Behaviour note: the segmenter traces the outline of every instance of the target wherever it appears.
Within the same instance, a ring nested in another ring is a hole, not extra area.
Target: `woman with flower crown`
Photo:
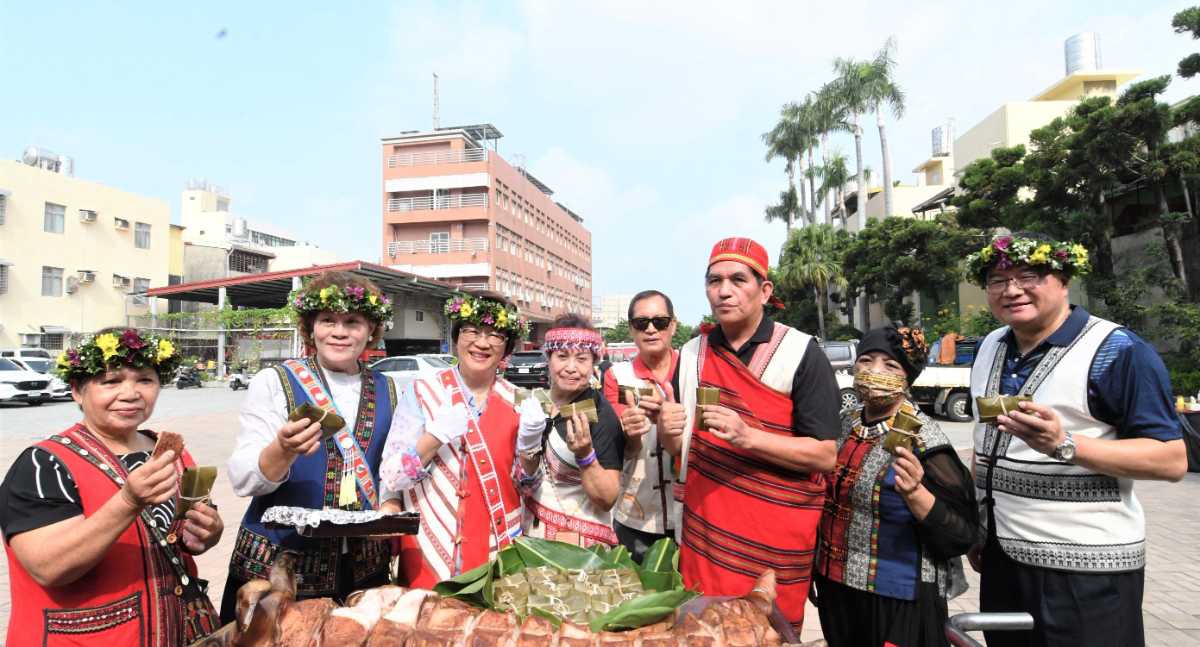
[[[387,438],[381,469],[384,510],[419,511],[422,521],[419,534],[400,538],[400,580],[413,587],[432,588],[434,584],[486,563],[521,531],[521,504],[514,482],[518,430],[526,425],[544,427],[545,415],[534,397],[527,398],[519,408],[515,403],[516,389],[496,373],[498,365],[528,333],[528,324],[505,298],[493,293],[457,294],[445,302],[444,313],[451,323],[451,337],[457,364],[430,377],[417,377],[404,390]]]
[[[298,319],[299,332],[311,354],[259,372],[250,382],[240,416],[240,428],[227,469],[237,495],[253,497],[237,535],[221,608],[222,621],[234,620],[237,588],[249,580],[266,576],[280,550],[296,551],[297,598],[326,597],[341,599],[354,590],[387,583],[391,551],[389,542],[354,538],[343,540],[300,537],[294,530],[264,526],[260,517],[271,506],[293,506],[309,508],[379,509],[378,468],[396,399],[394,383],[381,373],[369,369],[359,359],[365,348],[378,342],[392,318],[392,305],[373,283],[350,274],[328,272],[315,277],[290,295],[289,304]],[[333,413],[346,423],[331,436],[323,432],[320,421],[306,417],[291,421],[288,414],[304,403],[322,409],[321,419]]]
[[[193,557],[207,551],[219,542],[224,527],[215,506],[195,502],[182,518],[177,518],[179,475],[194,464],[188,451],[168,449],[152,457],[159,434],[139,427],[152,415],[163,379],[168,379],[180,361],[171,342],[129,330],[104,331],[58,357],[56,372],[71,385],[72,395],[83,414],[83,421],[24,450],[13,464],[0,488],[0,525],[6,542],[12,603],[6,644],[15,647],[66,644],[173,646],[191,643],[217,628],[216,612],[207,595],[207,583],[199,579]]]

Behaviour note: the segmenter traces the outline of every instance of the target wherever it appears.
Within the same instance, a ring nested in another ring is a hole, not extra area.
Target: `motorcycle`
[[[177,389],[182,389],[192,387],[201,388],[202,384],[199,371],[190,367],[184,367],[179,370],[176,378],[175,385]]]
[[[229,388],[235,391],[239,389],[244,389],[248,388],[250,379],[246,374],[244,368],[240,368],[229,375]]]

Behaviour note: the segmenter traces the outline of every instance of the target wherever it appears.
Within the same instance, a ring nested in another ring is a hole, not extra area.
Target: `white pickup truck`
[[[970,366],[928,365],[912,386],[912,395],[917,404],[927,411],[955,422],[967,422],[972,420],[972,412],[970,396]],[[853,378],[849,371],[837,371],[836,376],[841,396],[842,408],[858,405],[858,397],[853,387]]]

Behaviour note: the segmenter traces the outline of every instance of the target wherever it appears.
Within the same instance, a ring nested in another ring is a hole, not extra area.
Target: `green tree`
[[[764,217],[767,222],[784,221],[789,233],[792,229],[794,215],[799,212],[799,207],[797,193],[793,187],[789,187],[789,189],[780,193],[780,203],[766,206],[764,210]]]
[[[856,182],[856,213],[865,214],[868,197],[866,170],[863,162],[861,117],[872,109],[872,104],[867,93],[868,81],[872,75],[871,62],[839,57],[834,63],[836,93],[846,110],[851,132],[855,140]]]
[[[893,187],[890,155],[884,120],[884,110],[889,109],[896,118],[902,118],[905,110],[905,95],[896,81],[896,65],[895,54],[896,46],[894,38],[889,38],[872,60],[862,76],[860,92],[876,117],[876,123],[879,134],[882,162],[882,174],[884,197],[884,212],[886,217],[893,216]]]
[[[602,335],[605,343],[633,342],[632,335],[627,321],[621,318],[615,327],[611,329],[604,330]]]
[[[1200,7],[1193,7],[1181,11],[1175,14],[1172,21],[1172,25],[1176,33],[1190,33],[1194,39],[1200,38]],[[1192,53],[1179,62],[1177,72],[1180,77],[1187,79],[1191,78],[1200,72],[1200,53]]]
[[[795,178],[798,166],[803,166],[805,152],[813,142],[813,138],[802,118],[786,109],[781,110],[780,119],[772,129],[761,136],[767,147],[766,160],[769,162],[778,157],[785,159],[785,170],[788,180],[788,190],[782,206],[786,207],[786,211],[778,212],[773,216],[768,212],[768,219],[783,219],[789,233],[800,215],[800,202],[797,197]]]
[[[822,179],[821,192],[822,196],[834,195],[837,201],[843,230],[846,226],[847,216],[845,198],[845,185],[849,181],[850,176],[845,155],[835,150],[830,156],[828,162],[820,168],[820,175]]]
[[[851,289],[861,290],[874,301],[882,303],[889,320],[914,324],[914,306],[905,300],[917,292],[935,294],[953,289],[961,279],[961,262],[964,256],[979,245],[978,232],[960,228],[951,216],[943,216],[932,222],[907,218],[871,219],[850,243],[843,259],[844,272]]]
[[[837,256],[837,236],[832,226],[827,223],[808,227],[793,232],[785,243],[781,256],[778,273],[778,281],[781,285],[796,289],[807,288],[812,291],[817,311],[818,337],[825,338],[825,303],[831,286],[842,286],[845,282],[842,266],[842,259]]]

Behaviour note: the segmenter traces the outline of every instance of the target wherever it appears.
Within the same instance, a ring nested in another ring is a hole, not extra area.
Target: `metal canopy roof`
[[[455,287],[447,283],[363,261],[354,261],[343,263],[317,266],[227,278],[193,282],[154,288],[147,291],[146,296],[217,304],[221,286],[226,288],[227,305],[246,307],[280,307],[285,305],[295,277],[313,276],[326,271],[347,272],[371,280],[385,293],[393,295],[419,295],[437,298],[446,298],[455,291]]]
[[[955,187],[950,187],[941,191],[919,204],[913,207],[911,211],[915,214],[922,213],[939,208],[944,208],[955,192]]]
[[[500,131],[492,124],[475,124],[459,126],[443,127],[436,128],[434,132],[441,131],[464,130],[468,136],[478,141],[486,141],[497,140],[503,137]]]

